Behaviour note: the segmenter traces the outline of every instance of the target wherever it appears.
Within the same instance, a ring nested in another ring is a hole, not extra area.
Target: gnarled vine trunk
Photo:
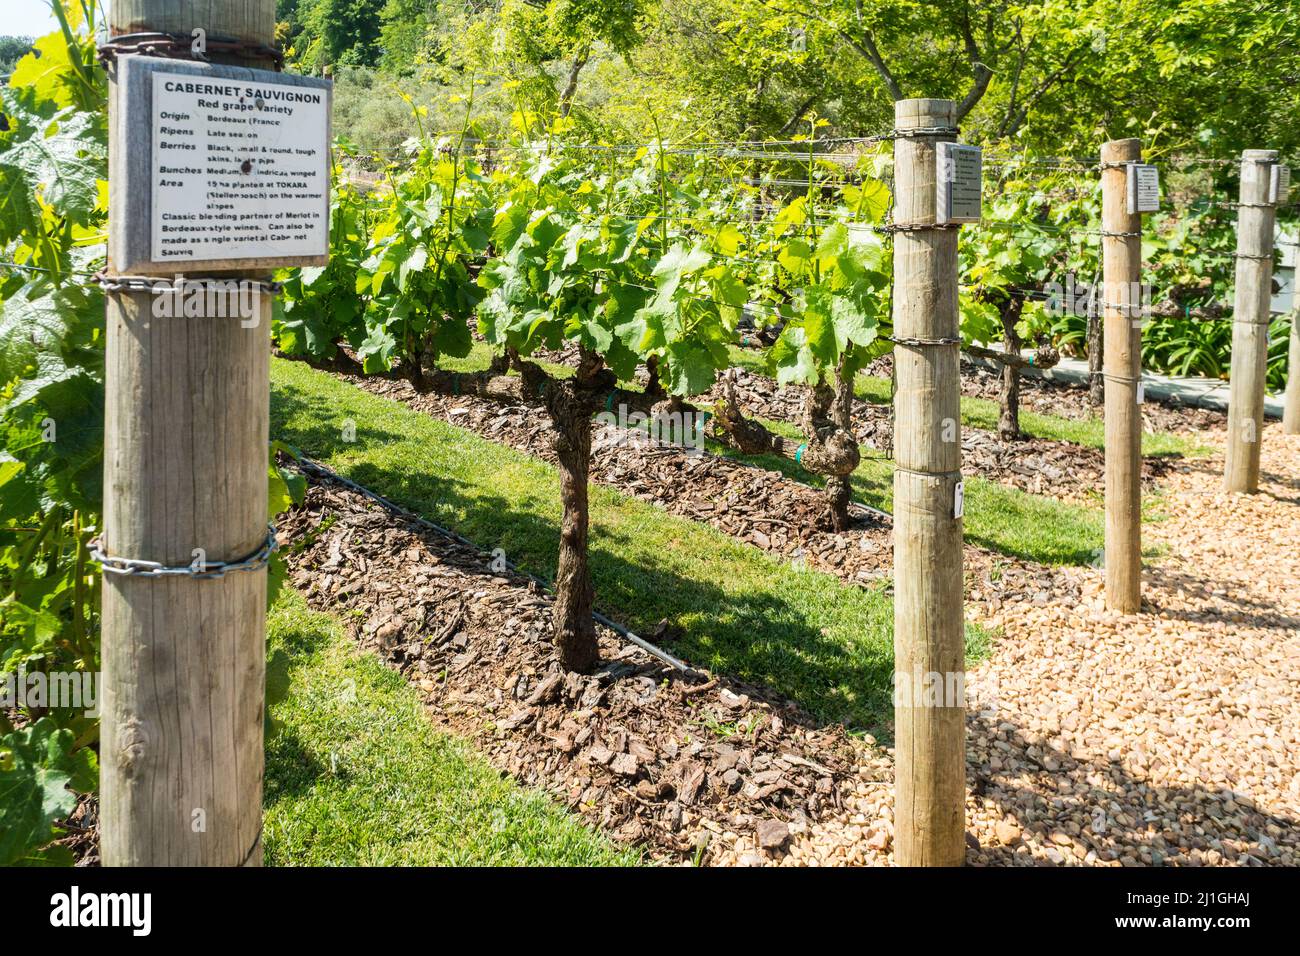
[[[555,587],[556,598],[553,613],[554,638],[562,666],[570,672],[590,673],[599,662],[598,636],[592,616],[594,593],[589,561],[589,478],[593,416],[608,391],[616,384],[613,374],[604,368],[600,357],[583,349],[576,376],[568,380],[556,380],[531,363],[520,363],[524,389],[531,393],[541,394],[554,428],[553,446],[557,456],[563,509]]]
[[[852,385],[837,371],[835,389],[823,382],[810,390],[804,406],[802,426],[808,441],[799,443],[775,434],[760,423],[744,416],[737,399],[734,373],[727,373],[723,379],[723,399],[714,407],[715,436],[744,455],[773,454],[797,461],[810,472],[826,476],[825,498],[826,502],[825,523],[837,531],[847,530],[850,524],[848,507],[850,499],[849,477],[860,462],[860,452],[851,428]]]
[[[1002,363],[999,399],[1000,411],[998,425],[998,437],[1004,441],[1014,441],[1021,437],[1019,419],[1020,368],[1015,362]],[[1003,346],[1005,354],[1019,358],[1022,342],[1015,327],[1020,317],[1023,299],[1009,298],[998,308],[1003,331]]]
[[[668,397],[659,376],[659,356],[652,355],[647,357],[646,364],[648,378],[645,390],[646,395],[650,396],[656,400],[664,399]]]
[[[1104,403],[1103,354],[1103,326],[1099,304],[1097,308],[1090,308],[1087,322],[1086,341],[1089,375],[1089,403],[1097,407]]]
[[[577,415],[555,423],[556,431],[554,442],[559,467],[563,513],[555,587],[554,626],[556,643],[565,670],[589,673],[598,661],[597,633],[592,616],[594,590],[591,579],[588,548],[589,520],[588,482],[591,445],[591,419],[589,415]]]
[[[860,462],[860,451],[852,430],[851,413],[853,396],[851,384],[837,369],[835,387],[820,383],[810,393],[805,409],[805,429],[807,434],[817,436],[819,442],[810,444],[804,456],[809,457],[808,468],[826,476],[824,495],[827,509],[826,516],[833,530],[840,532],[848,530],[851,522],[848,508],[851,498],[850,476]]]

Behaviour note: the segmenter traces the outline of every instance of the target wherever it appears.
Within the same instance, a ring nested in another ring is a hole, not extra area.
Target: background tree
[[[0,36],[0,76],[7,76],[12,72],[18,61],[32,49],[33,39],[29,37],[7,36]]]
[[[381,14],[388,0],[277,0],[277,20],[289,24],[288,35],[294,45],[296,62],[303,69],[318,73],[333,65],[375,66],[380,57]]]
[[[442,50],[441,38],[451,32],[442,0],[386,0],[380,14],[382,24],[379,42],[382,52],[379,62],[380,68],[393,75],[407,75],[420,66],[439,60]]]
[[[549,115],[552,110],[562,117],[570,115],[584,70],[598,52],[624,59],[641,42],[640,25],[648,0],[502,0],[493,17],[492,50],[498,66],[513,82],[520,83],[529,108],[539,115]]]

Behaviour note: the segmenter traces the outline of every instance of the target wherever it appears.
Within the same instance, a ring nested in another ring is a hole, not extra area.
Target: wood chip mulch
[[[434,722],[472,740],[493,765],[522,783],[549,791],[566,806],[622,841],[646,847],[654,857],[676,862],[706,860],[745,839],[765,853],[778,854],[792,836],[843,812],[842,789],[856,787],[883,759],[837,725],[821,728],[792,703],[762,689],[724,678],[693,681],[602,628],[602,667],[591,677],[564,673],[552,645],[551,596],[526,577],[490,570],[491,557],[379,507],[364,496],[326,480],[312,482],[305,501],[280,523],[292,582],[315,608],[343,613],[359,645],[377,653],[420,688]]]

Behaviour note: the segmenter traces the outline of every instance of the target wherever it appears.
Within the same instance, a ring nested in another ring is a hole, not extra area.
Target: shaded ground
[[[892,566],[892,519],[879,511],[854,505],[855,526],[838,534],[823,528],[824,505],[820,489],[790,476],[800,468],[792,462],[768,458],[740,460],[704,453],[691,454],[679,447],[655,442],[642,433],[610,428],[598,430],[593,443],[591,479],[664,508],[669,513],[696,520],[769,552],[860,585],[887,584]],[[1060,511],[1066,507],[1008,490],[997,495],[998,521],[1055,522],[1078,533],[1071,541],[1037,540],[1032,527],[1005,540],[981,530],[979,517],[968,519],[967,537],[980,543],[967,545],[968,578],[1000,593],[1040,594],[1059,574],[1026,556],[1078,564],[1093,560],[1100,545],[1100,517],[1090,510]],[[359,388],[549,462],[555,461],[549,420],[540,410],[465,396],[456,397],[417,392],[406,380],[335,371],[331,374]],[[853,478],[855,492],[889,505],[891,465],[868,461]],[[990,486],[970,489],[972,503],[988,496]]]
[[[551,598],[523,576],[491,570],[492,557],[400,519],[352,491],[327,482],[311,486],[306,503],[282,522],[281,533],[290,543],[291,580],[313,606],[343,615],[360,645],[376,652],[420,688],[436,723],[473,740],[492,763],[525,784],[546,789],[576,813],[626,841],[674,861],[708,860],[710,834],[746,834],[775,846],[786,843],[792,825],[798,831],[841,810],[839,785],[856,778],[867,748],[835,724],[820,728],[793,703],[762,689],[725,679],[691,681],[605,630],[602,634],[602,667],[590,677],[563,673],[552,643]]]
[[[1097,607],[1100,571],[1080,567],[1044,572],[1041,592],[999,595],[997,578],[975,584],[968,612],[973,619],[1005,632],[993,660],[971,672],[969,824],[979,848],[970,862],[1037,863],[1282,863],[1295,861],[1295,709],[1295,557],[1275,542],[1296,540],[1294,458],[1282,460],[1272,429],[1266,438],[1265,470],[1272,484],[1262,497],[1236,498],[1217,493],[1219,460],[1186,463],[1171,479],[1167,522],[1148,529],[1148,542],[1162,555],[1148,574],[1148,609],[1131,620],[1108,614]],[[872,747],[857,751],[857,773],[831,776],[840,811],[788,817],[788,842],[764,849],[758,842],[758,815],[740,813],[748,828],[705,816],[699,826],[714,833],[709,859],[714,863],[888,862],[892,838],[888,761]],[[1207,540],[1206,527],[1221,527],[1244,507],[1252,533]],[[1216,576],[1243,547],[1251,554],[1251,566],[1228,581]]]

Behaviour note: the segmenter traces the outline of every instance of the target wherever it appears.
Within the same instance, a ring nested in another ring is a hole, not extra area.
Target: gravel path
[[[1100,570],[1067,568],[1061,576],[1078,579],[1083,602],[968,604],[972,617],[1003,632],[991,657],[972,672],[968,685],[968,863],[1000,865],[1300,865],[1300,511],[1300,439],[1271,424],[1263,433],[1263,483],[1258,496],[1233,496],[1220,492],[1222,457],[1184,464],[1164,481],[1163,520],[1145,525],[1144,548],[1156,551],[1145,576],[1143,613],[1128,619],[1102,607]],[[749,864],[885,864],[891,862],[891,757],[883,753],[863,759],[853,808],[838,820],[798,828],[784,853],[761,852],[742,841],[713,862]],[[1220,444],[1220,433],[1205,432],[1206,443]]]

